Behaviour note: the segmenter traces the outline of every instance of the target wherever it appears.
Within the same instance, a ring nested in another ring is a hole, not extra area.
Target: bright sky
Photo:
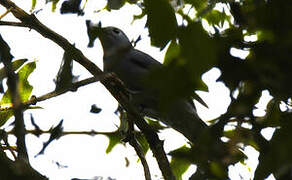
[[[52,180],[76,178],[92,178],[96,176],[111,177],[120,180],[131,180],[144,179],[143,167],[138,161],[134,150],[128,145],[124,146],[119,145],[109,154],[104,154],[109,140],[103,136],[69,135],[51,143],[43,155],[33,158],[42,149],[42,142],[47,141],[49,135],[43,135],[39,138],[27,134],[27,145],[32,166]],[[129,39],[135,39],[142,34],[142,40],[137,44],[137,48],[149,54],[158,60],[162,61],[165,52],[151,46],[147,31],[144,27],[146,19],[136,21],[132,24],[132,14],[140,14],[140,9],[134,6],[127,5],[118,11],[93,13],[93,11],[101,9],[106,5],[106,1],[89,1],[85,8],[86,14],[82,18],[75,15],[60,15],[58,10],[55,14],[50,11],[51,4],[44,5],[44,1],[37,0],[36,11],[40,8],[45,8],[36,14],[37,18],[51,29],[60,34],[76,45],[88,58],[102,68],[102,51],[101,46],[97,40],[93,48],[87,48],[88,39],[86,29],[85,20],[89,19],[95,22],[101,21],[103,26],[115,26],[120,28],[128,35]],[[119,123],[119,119],[114,113],[118,104],[99,82],[82,88],[76,92],[63,95],[38,104],[45,109],[42,110],[25,111],[25,117],[27,128],[32,128],[29,122],[30,113],[33,113],[36,123],[43,129],[48,129],[64,118],[64,130],[82,130],[113,131]],[[0,30],[1,35],[9,44],[16,59],[27,58],[31,61],[37,60],[37,68],[32,74],[29,80],[34,87],[33,94],[39,96],[55,89],[54,79],[58,71],[63,55],[63,50],[51,41],[28,29],[2,26]],[[200,95],[208,105],[209,110],[196,103],[199,116],[204,120],[211,120],[224,113],[229,103],[229,92],[223,83],[215,82],[220,75],[219,69],[213,69],[203,75],[203,79],[209,88],[209,92],[199,92]],[[251,179],[257,164],[258,153],[253,148],[249,147],[244,150],[250,158],[246,162],[247,166],[240,164],[230,167],[230,177],[235,180],[240,179],[240,175],[246,179]],[[168,138],[165,143],[166,152],[179,147],[185,143],[185,138],[174,131],[168,130],[160,134],[161,139]],[[161,175],[152,154],[148,152],[147,159],[154,179],[160,179]],[[74,71],[76,75],[80,75],[80,80],[91,76],[81,65],[74,63]],[[259,112],[262,116],[269,96],[268,92],[264,92],[265,100],[259,103]],[[102,112],[98,114],[89,113],[90,108],[93,103],[102,108]],[[31,1],[16,1],[18,5],[28,11],[31,6]],[[239,56],[245,56],[244,52],[239,52],[234,48],[231,52]],[[190,176],[196,166],[192,166],[190,171],[185,174],[184,179]],[[58,162],[62,165],[68,166],[68,168],[58,168],[54,162]],[[129,159],[130,163],[129,167],[125,167],[125,156]],[[3,20],[15,20],[12,15],[8,15]],[[16,141],[11,135],[10,140]],[[0,13],[5,12],[2,7]]]

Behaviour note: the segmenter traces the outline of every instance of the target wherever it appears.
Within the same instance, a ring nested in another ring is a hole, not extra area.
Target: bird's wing
[[[157,67],[161,67],[162,65],[161,63],[153,58],[149,55],[141,51],[134,49],[129,53],[131,53],[130,57],[132,58],[128,59],[134,64],[135,64],[142,69],[144,69],[148,71],[152,69],[153,68]]]

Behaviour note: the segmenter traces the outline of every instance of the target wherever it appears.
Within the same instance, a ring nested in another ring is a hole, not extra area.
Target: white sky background
[[[137,163],[137,156],[134,150],[129,145],[125,147],[121,145],[116,146],[110,154],[104,154],[109,140],[103,136],[72,135],[64,136],[50,144],[43,155],[33,158],[42,149],[42,143],[48,140],[49,135],[43,135],[39,138],[28,134],[26,140],[32,166],[52,180],[64,180],[74,178],[92,178],[96,176],[111,177],[120,180],[131,180],[144,179],[144,173],[141,163]],[[44,5],[45,1],[37,0],[36,10],[45,8],[36,15],[39,20],[53,30],[66,38],[84,53],[84,55],[94,62],[102,69],[102,47],[97,39],[93,48],[87,48],[88,40],[86,29],[85,20],[89,19],[95,22],[101,21],[103,26],[116,26],[123,30],[128,36],[130,40],[135,39],[141,34],[142,40],[137,43],[137,48],[149,54],[157,60],[162,61],[164,56],[165,50],[161,52],[158,48],[151,47],[147,29],[143,29],[147,19],[138,20],[131,24],[133,14],[140,14],[140,9],[135,6],[127,5],[118,11],[93,13],[93,11],[101,9],[106,5],[106,1],[98,1],[88,0],[85,10],[85,16],[69,15],[60,15],[58,7],[55,13],[51,13],[51,3]],[[88,86],[80,88],[77,92],[65,94],[38,104],[44,110],[33,110],[24,112],[27,128],[31,128],[30,121],[30,113],[33,113],[36,123],[43,129],[48,129],[64,118],[64,131],[73,130],[78,131],[83,130],[114,131],[119,123],[119,119],[114,113],[118,104],[108,91],[99,83],[95,83]],[[39,96],[54,90],[55,86],[53,80],[56,76],[63,56],[63,50],[53,42],[43,37],[34,31],[24,28],[0,26],[0,32],[11,48],[11,52],[16,59],[27,58],[31,61],[36,60],[37,69],[31,74],[29,81],[34,87],[33,94]],[[213,69],[202,77],[209,88],[209,93],[201,92],[201,96],[208,105],[209,110],[196,103],[199,116],[206,121],[213,119],[224,113],[230,101],[228,89],[221,83],[215,82],[220,75],[220,70]],[[249,146],[245,151],[250,158],[246,162],[251,170],[240,164],[230,167],[232,179],[240,179],[239,173],[245,179],[250,179],[253,175],[257,162],[258,153]],[[171,130],[160,133],[161,139],[166,139],[165,146],[166,151],[172,150],[181,146],[186,142],[184,137]],[[158,180],[161,176],[152,154],[148,152],[147,158],[153,178]],[[91,76],[88,72],[78,64],[74,63],[74,75],[80,75],[80,80]],[[14,1],[28,12],[31,7],[31,1]],[[93,103],[102,108],[102,112],[98,114],[89,113],[90,108]],[[267,97],[259,105],[259,114],[263,115]],[[129,167],[125,167],[125,156],[131,161]],[[54,161],[69,167],[59,169]],[[2,19],[16,21],[11,14]],[[186,180],[193,171],[183,175]],[[0,8],[0,13],[4,13],[4,8]],[[11,141],[15,141],[15,137],[10,136]],[[264,95],[268,97],[268,91]]]

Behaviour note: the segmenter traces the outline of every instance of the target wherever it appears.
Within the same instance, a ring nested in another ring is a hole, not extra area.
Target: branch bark
[[[135,123],[145,136],[155,157],[162,172],[164,179],[168,180],[172,180],[176,178],[175,177],[172,172],[170,165],[165,152],[163,148],[163,143],[158,136],[145,121],[138,112],[131,104],[128,99],[127,93],[121,82],[118,78],[114,77],[110,79],[105,79],[101,81],[101,82],[128,113],[132,116]],[[36,31],[46,38],[50,39],[57,44],[73,57],[74,60],[79,63],[89,71],[93,76],[97,77],[103,73],[97,66],[84,56],[82,52],[73,45],[69,43],[69,41],[60,35],[50,29],[41,23],[34,15],[30,15],[20,8],[10,0],[0,0],[0,4],[7,9],[11,9],[12,14],[30,28]]]
[[[13,161],[7,157],[5,153],[1,147],[0,148],[0,167],[1,180],[49,180],[44,176],[43,176],[33,169],[29,164],[24,162],[25,161]]]
[[[0,21],[0,25],[5,26],[5,25],[8,26],[23,27],[29,27],[25,25],[25,24],[17,22],[4,21]]]

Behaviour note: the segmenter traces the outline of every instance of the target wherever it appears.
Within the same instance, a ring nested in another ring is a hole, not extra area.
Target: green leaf
[[[174,174],[178,180],[182,180],[182,176],[187,170],[191,164],[187,161],[185,159],[177,158],[172,158],[170,164],[170,165],[172,169]]]
[[[184,0],[185,2],[190,4],[194,6],[197,12],[201,11],[202,10],[207,7],[208,3],[208,0]]]
[[[15,71],[24,64],[27,60],[28,59],[17,59],[19,60],[14,60],[12,63],[12,67],[14,71]],[[0,81],[1,81],[6,77],[5,73],[5,69],[3,68],[1,68],[0,71]]]
[[[141,14],[135,15],[133,15],[133,19],[132,24],[135,20],[139,20],[143,18],[146,14],[145,10],[142,9],[142,10]]]
[[[112,9],[114,10],[118,10],[119,9],[124,5],[126,1],[124,0],[108,0],[107,3],[107,7],[105,7],[109,10],[113,10]]]
[[[169,154],[172,156],[171,160],[170,165],[172,169],[174,174],[178,180],[182,180],[182,176],[187,170],[191,164],[190,158],[190,148],[186,147],[187,146],[183,146],[175,150],[170,152]]]
[[[4,110],[0,111],[0,127],[4,125],[7,121],[7,120],[13,116],[13,110],[11,109],[7,110]]]
[[[281,125],[281,115],[282,113],[280,109],[279,102],[278,103],[275,99],[271,99],[269,103],[267,104],[267,108],[265,116],[263,119],[264,119],[263,124],[268,127],[277,127]]]
[[[259,149],[258,145],[254,140],[252,136],[253,135],[253,131],[249,129],[241,127],[237,127],[236,129],[228,130],[224,131],[223,134],[226,137],[230,139],[235,143],[235,142],[242,143],[246,145],[250,145],[251,146],[257,150]],[[235,121],[240,121],[236,119],[235,119]]]
[[[28,80],[27,80],[29,76],[34,70],[36,66],[36,64],[35,62],[31,62],[26,64],[17,72],[18,78],[18,88],[21,100],[24,101],[28,100],[31,94],[33,87],[29,84]],[[0,102],[0,105],[7,104],[11,103],[12,101],[11,100],[9,88],[4,94]]]
[[[22,101],[25,101],[29,99],[30,98],[33,87],[29,84],[28,78],[31,73],[35,70],[36,66],[36,62],[30,62],[25,65],[19,70],[17,74],[18,74],[19,82],[19,90],[20,96]]]
[[[265,179],[269,174],[273,173],[273,174],[276,178],[277,179],[282,179],[279,177],[283,176],[288,173],[289,175],[291,172],[292,162],[292,158],[291,154],[292,150],[292,145],[291,141],[292,137],[292,131],[291,133],[292,126],[291,119],[292,117],[291,112],[284,117],[285,121],[281,128],[276,129],[274,133],[272,138],[268,144],[268,146],[261,149],[260,148],[259,164],[256,170],[254,179]],[[288,179],[286,178],[281,178],[284,179]]]
[[[222,27],[225,20],[226,21],[230,22],[230,16],[226,15],[225,12],[221,12],[217,10],[213,10],[211,11],[210,11],[203,16],[203,18],[207,20],[210,26],[211,25],[219,25],[217,26]]]
[[[53,4],[52,2],[52,12],[55,12],[57,5],[59,1],[60,0],[52,0]]]
[[[146,139],[142,133],[140,133],[135,136],[137,141],[138,141],[141,146],[141,147],[143,151],[145,155],[149,149],[149,145]]]
[[[198,77],[198,79],[196,79],[196,90],[198,90],[208,92],[209,90],[208,86],[207,86],[203,80],[202,81],[201,77]]]
[[[34,70],[36,66],[36,64],[35,62],[31,62],[26,64],[17,72],[18,78],[18,88],[21,100],[21,101],[25,101],[28,100],[31,94],[33,87],[29,84],[28,80],[27,80],[29,76]],[[12,105],[10,90],[8,89],[4,94],[1,99],[0,104],[1,108],[6,107],[11,107]],[[2,126],[9,118],[13,116],[13,111],[11,110],[5,110],[0,112],[0,126]],[[16,62],[12,65],[16,68],[22,65],[25,61],[24,60],[20,60]]]
[[[211,162],[210,165],[210,169],[212,173],[213,174],[219,178],[220,179],[225,179],[229,176],[225,173],[227,173],[224,169],[220,164],[215,162]]]
[[[151,127],[154,131],[159,132],[159,130],[162,130],[168,128],[164,126],[159,122],[160,121],[150,119],[150,118],[145,117],[145,119],[149,125],[150,127],[151,125]]]
[[[169,64],[173,59],[177,58],[180,54],[180,47],[176,42],[174,39],[173,42],[172,40],[166,52],[164,59],[164,64]]]
[[[194,92],[192,96],[192,98],[198,102],[202,105],[206,107],[206,108],[210,108],[208,106],[202,98],[195,92]]]
[[[115,132],[115,133],[105,135],[109,138],[109,143],[106,149],[106,152],[107,154],[111,152],[114,147],[119,143],[120,143],[122,138],[121,137],[119,134],[119,132]]]
[[[32,12],[35,8],[37,1],[36,0],[32,0],[32,4],[30,12],[31,10]]]
[[[149,32],[151,40],[151,44],[155,46],[159,47],[163,49],[169,41],[175,38],[176,37],[177,29],[177,22],[174,10],[171,5],[170,5],[168,0],[145,0],[144,3],[145,7],[145,11],[147,15],[147,21],[146,25],[149,29]]]
[[[216,61],[216,53],[217,51],[215,42],[206,32],[203,28],[201,24],[202,23],[197,23],[195,22],[190,24],[186,27],[181,27],[179,30],[179,43],[181,47],[181,55],[185,60],[188,68],[196,77],[193,78],[198,78],[198,76],[200,76],[205,72],[215,65]]]

